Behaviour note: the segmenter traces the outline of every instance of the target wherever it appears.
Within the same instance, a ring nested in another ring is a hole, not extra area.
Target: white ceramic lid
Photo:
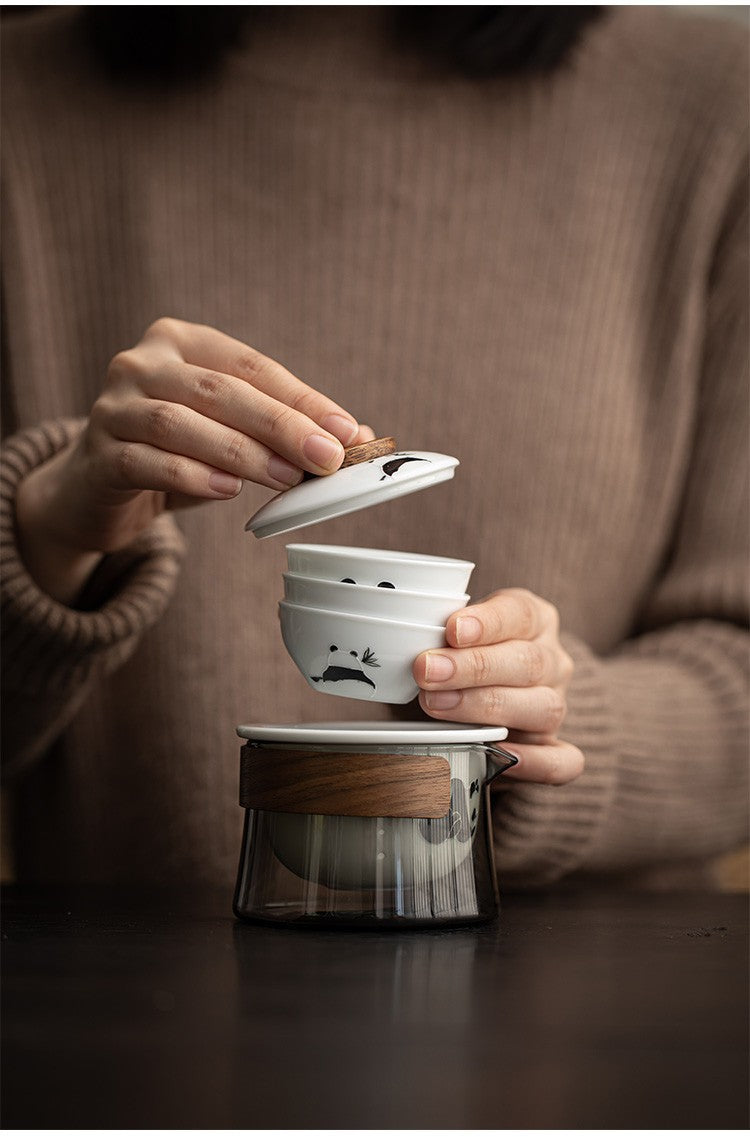
[[[459,724],[434,721],[404,722],[358,722],[354,721],[289,724],[253,724],[237,726],[237,733],[240,737],[254,741],[339,745],[419,744],[424,743],[441,744],[499,742],[507,738],[508,730],[502,727]]]
[[[417,491],[450,479],[459,463],[455,457],[437,453],[417,451],[399,451],[346,467],[328,476],[307,480],[279,494],[260,508],[246,524],[245,529],[260,538],[279,534],[339,516]]]

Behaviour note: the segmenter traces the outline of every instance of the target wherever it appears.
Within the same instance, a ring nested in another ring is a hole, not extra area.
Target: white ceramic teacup
[[[286,648],[302,674],[313,689],[334,695],[383,703],[405,704],[415,698],[419,689],[412,675],[413,660],[423,651],[444,646],[444,627],[410,623],[298,605],[282,600],[279,604],[282,637]]]
[[[398,590],[393,588],[324,580],[289,572],[283,574],[286,601],[300,605],[421,624],[444,625],[452,613],[465,607],[470,599],[469,594],[447,595]]]
[[[363,548],[302,544],[291,544],[286,547],[289,569],[296,574],[333,581],[346,581],[378,587],[385,585],[401,590],[448,595],[458,595],[466,592],[470,576],[475,566],[470,562],[429,555]]]

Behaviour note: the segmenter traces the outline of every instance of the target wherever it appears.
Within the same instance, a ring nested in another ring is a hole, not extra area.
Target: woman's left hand
[[[532,782],[563,784],[575,778],[583,771],[584,757],[579,749],[557,737],[565,717],[567,689],[573,673],[573,662],[560,643],[558,610],[548,602],[525,589],[509,588],[493,593],[483,601],[452,614],[446,626],[446,648],[427,651],[416,658],[413,672],[420,689],[419,703],[427,714],[437,719],[508,727],[510,748],[519,758],[519,764],[505,775]]]

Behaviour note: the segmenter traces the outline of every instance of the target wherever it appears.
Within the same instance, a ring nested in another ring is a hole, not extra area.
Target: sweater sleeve
[[[598,658],[583,642],[569,635],[564,642],[577,667],[569,693],[569,712],[561,734],[583,750],[587,768],[578,780],[560,788],[516,783],[494,797],[496,857],[503,882],[510,887],[540,886],[574,874],[621,873],[648,882],[660,870],[663,877],[691,860],[704,863],[748,840],[748,534],[748,264],[747,187],[743,178],[722,232],[708,285],[702,375],[693,451],[669,559],[645,604],[637,634],[607,658]]]
[[[115,670],[131,655],[143,634],[157,621],[172,595],[184,549],[182,537],[170,515],[161,516],[139,539],[124,550],[104,557],[92,576],[76,609],[60,604],[39,589],[27,571],[19,553],[15,521],[16,490],[23,478],[70,443],[83,428],[80,420],[58,420],[23,431],[4,442],[0,473],[0,569],[2,573],[2,606],[3,766],[5,779],[17,777],[55,741],[84,702],[97,677]]]

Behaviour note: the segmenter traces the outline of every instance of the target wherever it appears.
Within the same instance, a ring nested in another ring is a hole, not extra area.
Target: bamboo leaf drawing
[[[365,650],[362,656],[362,663],[370,667],[377,668],[381,666],[372,650],[368,646]]]

